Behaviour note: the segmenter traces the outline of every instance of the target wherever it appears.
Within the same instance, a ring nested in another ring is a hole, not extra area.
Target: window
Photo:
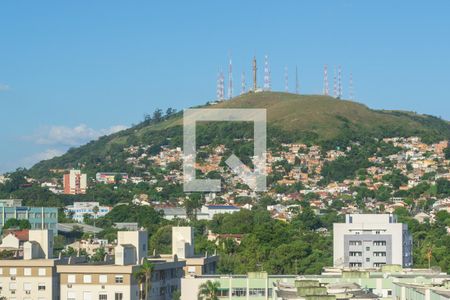
[[[362,242],[360,241],[349,241],[349,245],[354,246],[358,246],[362,245]]]
[[[366,262],[370,262],[370,258],[366,258]]]
[[[45,291],[46,289],[45,283],[39,283],[38,286],[38,291]]]
[[[357,252],[351,251],[350,254],[350,256],[362,256],[362,252]]]
[[[229,295],[229,289],[219,289],[218,296],[221,297],[228,297]]]
[[[99,275],[99,282],[102,283],[107,283],[107,275]]]
[[[392,290],[388,290],[387,293],[388,296],[391,296],[392,294]]]
[[[69,275],[68,276],[68,280],[67,280],[69,284],[73,284],[76,283],[76,276],[72,274],[71,274]]]
[[[107,294],[103,293],[101,294],[99,294],[99,300],[107,300]]]
[[[15,291],[17,289],[17,285],[14,281],[14,283],[10,283],[9,286],[10,291]]]
[[[249,291],[249,296],[257,296],[255,297],[265,296],[265,288],[250,288]]]
[[[119,292],[116,292],[115,295],[115,299],[113,300],[123,300],[123,293]]]
[[[76,293],[74,292],[68,292],[67,295],[67,300],[76,300]]]
[[[373,244],[375,246],[386,246],[386,241],[374,241]]]
[[[38,275],[41,276],[46,276],[46,269],[44,268],[39,268],[38,271]]]
[[[24,276],[31,276],[31,268],[24,268]]]
[[[83,275],[83,282],[86,283],[91,283],[92,281],[92,276],[90,275]]]
[[[370,251],[370,247],[366,247],[366,251]]]
[[[17,269],[15,268],[10,268],[9,270],[9,274],[11,275],[15,275],[13,276],[17,275]]]
[[[121,275],[116,275],[115,278],[115,283],[121,284],[122,282],[123,284],[123,276]]]
[[[32,284],[30,283],[24,283],[23,287],[24,291],[31,291],[32,287]]]
[[[246,288],[233,288],[232,291],[232,296],[241,297],[247,296],[246,295]]]

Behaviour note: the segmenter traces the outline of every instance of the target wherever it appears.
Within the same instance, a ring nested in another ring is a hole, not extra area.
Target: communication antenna
[[[354,100],[354,93],[353,80],[353,76],[351,72],[349,75],[349,98],[350,100]]]
[[[269,66],[268,57],[269,56],[265,55],[264,72],[264,90],[266,91],[270,91],[271,89],[271,85],[270,70]]]
[[[228,97],[230,100],[233,96],[233,87],[232,70],[232,60],[230,56],[229,62],[229,66],[228,83],[229,83],[228,90]]]
[[[336,67],[334,68],[333,83],[333,96],[334,98],[338,98],[338,91],[337,84]]]
[[[256,57],[254,57],[253,62],[253,91],[256,92],[257,88],[257,64]]]
[[[324,67],[324,81],[323,94],[326,96],[330,95],[329,94],[328,77],[328,67],[326,64]]]
[[[242,86],[241,94],[247,93],[246,92],[246,85],[245,76],[245,72],[242,72],[241,81],[241,88]]]

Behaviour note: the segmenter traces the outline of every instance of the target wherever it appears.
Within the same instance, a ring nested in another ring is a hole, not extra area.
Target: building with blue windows
[[[54,235],[57,235],[58,212],[58,208],[54,207],[39,207],[15,206],[5,206],[0,200],[0,228],[2,229],[5,223],[10,219],[24,220],[28,220],[31,225],[31,229],[45,229],[52,230]]]

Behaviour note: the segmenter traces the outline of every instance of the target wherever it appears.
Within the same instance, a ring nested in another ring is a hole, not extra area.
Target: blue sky
[[[0,8],[0,173],[21,166],[30,166],[36,161],[63,153],[69,147],[76,146],[96,137],[126,127],[143,119],[143,115],[157,108],[173,107],[179,109],[215,99],[217,70],[227,68],[227,57],[231,53],[233,60],[235,91],[239,90],[241,71],[251,72],[251,59],[255,55],[261,63],[264,55],[269,54],[274,90],[283,90],[283,70],[286,65],[291,72],[298,66],[302,93],[312,94],[321,92],[323,65],[342,65],[345,97],[349,72],[353,73],[356,99],[372,108],[401,109],[436,115],[450,120],[450,104],[448,93],[450,86],[450,34],[449,1],[271,1],[161,1],[160,5],[154,1],[2,1]],[[292,72],[290,86],[295,86]]]

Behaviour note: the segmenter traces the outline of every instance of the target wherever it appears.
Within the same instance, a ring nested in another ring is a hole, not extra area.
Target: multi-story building
[[[148,233],[145,231],[119,231],[115,251],[114,261],[108,261],[106,258],[104,262],[96,263],[82,263],[58,265],[57,270],[60,276],[60,300],[76,300],[97,299],[106,300],[110,299],[117,300],[135,300],[139,299],[140,291],[140,286],[134,275],[139,269],[144,260],[147,260],[148,244]],[[172,299],[173,292],[180,289],[181,285],[181,278],[183,274],[184,261],[180,261],[173,255],[170,259],[150,259],[154,267],[152,273],[151,282],[150,299],[163,300],[167,300]]]
[[[0,206],[0,224],[2,229],[4,225],[9,219],[28,220],[31,225],[31,229],[47,229],[51,230],[55,236],[57,233],[58,213],[58,209],[55,207],[37,207],[15,206],[10,207],[8,206]]]
[[[65,207],[65,211],[66,215],[71,215],[73,220],[81,223],[82,221],[83,223],[84,215],[89,215],[94,218],[102,217],[109,213],[112,207],[106,206],[102,206],[97,202],[74,202],[74,204]],[[99,209],[95,214],[95,208]]]
[[[84,194],[86,193],[87,185],[87,176],[86,174],[82,174],[80,170],[70,170],[69,174],[64,174],[63,178],[64,194],[70,194],[74,195],[79,194]]]
[[[396,264],[406,267],[412,266],[412,238],[408,230],[407,224],[398,223],[395,215],[387,214],[346,214],[345,223],[337,223],[333,224],[333,237],[334,243],[333,252],[334,266],[341,267],[375,268],[387,264]]]
[[[128,179],[128,175],[127,173],[109,172],[104,172],[100,173],[96,173],[96,181],[102,183],[108,184],[112,184],[116,183],[116,179],[120,179],[120,181],[127,181]]]
[[[203,205],[201,209],[200,213],[207,216],[207,218],[205,219],[212,220],[214,216],[214,215],[219,214],[232,213],[240,211],[240,208],[232,205]]]
[[[24,243],[21,255],[16,255],[20,252],[15,253],[13,257],[8,257],[0,259],[0,295],[10,300],[19,299],[23,299],[54,300],[59,299],[59,278],[56,272],[56,265],[61,261],[52,258],[53,252],[53,234],[48,230],[29,230],[29,240]]]
[[[0,206],[7,207],[11,207],[22,206],[22,199],[0,199]]]

